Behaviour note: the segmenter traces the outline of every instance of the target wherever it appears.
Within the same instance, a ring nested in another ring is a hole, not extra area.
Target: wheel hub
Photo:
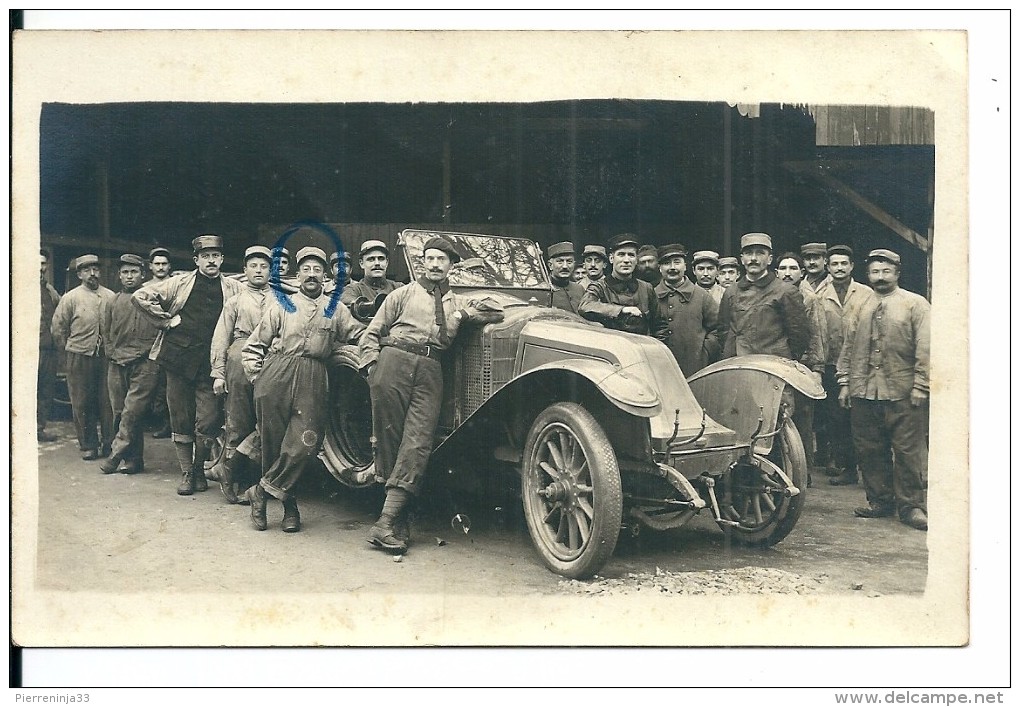
[[[561,481],[557,481],[550,484],[544,488],[539,490],[538,494],[553,502],[564,502],[568,501],[575,495],[572,491],[570,485]]]

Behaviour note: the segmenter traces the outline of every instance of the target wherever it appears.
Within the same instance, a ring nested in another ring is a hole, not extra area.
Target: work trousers
[[[41,348],[39,352],[39,363],[37,379],[37,432],[42,432],[50,418],[56,388],[58,361],[58,350],[51,348]]]
[[[374,436],[376,440],[376,474],[384,480],[387,488],[400,487],[417,496],[433,446],[443,395],[442,367],[439,361],[407,352],[393,347],[383,347],[370,379]]]
[[[860,398],[852,398],[851,414],[853,434],[867,496],[869,503],[896,509],[902,519],[913,507],[926,511],[925,491],[927,487],[928,453],[927,437],[928,423],[928,403],[918,407],[912,406],[909,399],[894,401],[877,401]]]
[[[143,422],[156,388],[160,367],[154,362],[145,357],[124,365],[109,363],[108,384],[111,405],[115,418],[120,417],[112,447],[113,455],[128,460],[142,461],[144,448],[142,429]]]
[[[256,415],[254,399],[254,388],[245,375],[241,360],[241,351],[247,342],[247,338],[234,340],[228,349],[225,370],[225,379],[227,390],[225,409],[225,420],[226,434],[224,446],[228,455],[233,453],[241,442],[256,429]]]
[[[169,412],[167,398],[167,379],[165,370],[157,364],[157,382],[155,390],[153,394],[150,406],[152,415],[156,424],[163,426],[169,425]]]
[[[114,435],[112,410],[107,389],[107,359],[102,355],[89,356],[66,351],[65,364],[68,390],[79,448],[84,451],[110,447]]]
[[[851,425],[851,411],[839,406],[838,397],[840,387],[836,378],[836,370],[834,365],[827,365],[823,374],[823,386],[827,395],[824,400],[817,401],[815,427],[819,456],[834,466],[850,472],[857,470],[857,462]]]
[[[173,442],[211,444],[219,433],[223,423],[223,411],[219,400],[213,392],[212,381],[208,369],[199,372],[194,379],[180,375],[167,367],[167,397],[172,433]]]
[[[804,449],[806,463],[809,471],[814,465],[815,439],[814,431],[815,423],[815,405],[817,401],[798,392],[794,392],[794,412],[792,416],[793,423],[796,427],[801,438]]]
[[[255,383],[254,390],[255,407],[260,429],[263,467],[260,484],[265,491],[280,500],[286,500],[291,490],[300,478],[309,460],[318,454],[327,421],[329,396],[327,370],[324,361],[301,356],[276,353],[268,355]]]

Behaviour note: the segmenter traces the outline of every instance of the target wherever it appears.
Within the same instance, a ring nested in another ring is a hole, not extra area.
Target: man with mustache
[[[603,279],[605,269],[609,262],[607,252],[604,246],[597,244],[589,244],[584,246],[582,253],[582,264],[585,270],[585,276],[580,280],[580,284],[583,290],[587,290],[588,286]]]
[[[359,262],[365,276],[359,281],[344,286],[340,300],[342,304],[349,308],[355,318],[364,323],[368,323],[378,310],[386,296],[402,285],[386,278],[389,250],[382,240],[366,240],[360,248]]]
[[[654,287],[661,281],[661,275],[659,269],[659,261],[656,247],[651,245],[645,244],[638,249],[638,260],[635,272],[636,277],[649,283]]]
[[[854,514],[867,519],[897,515],[901,522],[915,529],[927,530],[926,497],[928,462],[929,363],[930,343],[930,305],[924,297],[898,288],[901,257],[891,250],[877,249],[870,252],[866,261],[868,279],[876,295],[865,301],[847,325],[844,342],[837,366],[840,406],[850,409],[854,442],[869,505],[854,509]]]
[[[244,474],[247,457],[237,452],[238,445],[250,434],[255,431],[257,422],[253,388],[243,370],[241,353],[251,334],[259,323],[268,307],[275,306],[269,285],[272,256],[269,248],[259,245],[246,248],[243,265],[247,283],[242,291],[232,296],[225,302],[214,331],[210,353],[214,395],[225,396],[225,430],[224,449],[221,461],[210,470],[209,476],[219,481],[221,491],[228,503],[238,503],[237,485],[244,491],[257,480]]]
[[[713,251],[706,250],[694,252],[692,262],[696,284],[708,292],[716,304],[720,303],[725,288],[717,283],[717,278],[719,267],[719,254]]]
[[[407,520],[408,503],[419,494],[433,444],[443,396],[442,352],[448,349],[463,324],[502,321],[503,315],[498,303],[457,294],[450,289],[448,276],[453,264],[460,261],[461,256],[449,241],[437,235],[425,242],[422,252],[424,271],[416,280],[388,295],[363,335],[360,345],[361,371],[367,377],[371,390],[376,476],[385,482],[386,496],[380,517],[370,530],[368,541],[376,547],[394,553],[405,553],[409,539]]]
[[[133,305],[133,293],[142,285],[143,259],[135,254],[125,254],[120,257],[119,275],[122,287],[120,291],[102,305],[100,328],[109,362],[108,375],[108,393],[114,416],[116,435],[113,441],[110,455],[99,467],[104,474],[123,473],[138,473],[144,471],[144,436],[142,432],[142,420],[157,386],[159,368],[148,356],[159,330]]]
[[[166,391],[166,373],[161,367],[157,366],[157,387],[153,394],[151,407],[153,416],[157,421],[157,426],[151,437],[157,439],[165,439],[171,437],[171,432]],[[152,276],[150,281],[155,282],[163,281],[171,275],[170,251],[163,247],[156,247],[149,251],[149,270]]]
[[[800,286],[802,292],[809,291],[816,294],[831,281],[826,268],[827,247],[826,243],[804,243],[800,250],[804,264],[805,276]]]
[[[826,328],[828,345],[823,380],[826,396],[825,400],[818,401],[818,416],[816,420],[816,431],[819,449],[826,458],[826,474],[831,477],[829,483],[833,485],[853,485],[858,483],[857,459],[854,448],[850,415],[850,411],[840,407],[838,401],[839,387],[836,377],[836,368],[844,340],[844,327],[866,301],[875,296],[872,289],[852,279],[853,263],[853,250],[847,245],[834,245],[827,249],[829,278],[818,292]]]
[[[47,281],[48,267],[51,261],[50,254],[45,250],[41,250],[40,295],[39,364],[37,378],[37,442],[53,442],[59,438],[45,430],[50,415],[56,387],[59,354],[51,329],[52,319],[61,298],[55,288]]]
[[[657,258],[661,272],[661,281],[655,288],[659,309],[666,323],[666,337],[664,341],[671,351],[685,376],[689,376],[707,365],[719,354],[719,346],[716,333],[718,308],[706,290],[695,285],[686,275],[686,250],[681,244],[670,244],[659,248]]]
[[[113,297],[113,292],[100,284],[100,268],[98,256],[86,253],[75,260],[75,271],[82,284],[63,295],[56,307],[51,324],[51,332],[58,350],[64,350],[67,384],[80,451],[84,460],[89,461],[108,456],[114,434],[112,413],[107,388],[107,366],[100,329],[100,314],[102,303]]]
[[[547,262],[553,288],[552,299],[553,307],[576,313],[584,292],[581,286],[571,278],[575,265],[573,245],[569,240],[551,245],[547,251]]]
[[[222,407],[213,390],[210,353],[213,334],[225,301],[242,290],[243,285],[237,280],[224,277],[220,271],[223,260],[223,241],[219,235],[205,234],[192,240],[196,269],[158,282],[149,282],[133,294],[133,301],[160,330],[148,356],[163,368],[167,375],[167,394],[175,452],[183,477],[176,491],[180,495],[189,495],[209,489],[203,468],[223,421]]]
[[[779,279],[768,267],[772,262],[772,241],[768,233],[745,233],[741,238],[741,260],[745,273],[735,284],[726,289],[720,304],[719,323],[720,338],[723,343],[722,358],[755,354],[769,354],[799,361],[810,345],[810,329],[802,295],[797,288]]]
[[[298,505],[292,491],[310,460],[318,453],[328,420],[328,375],[326,361],[344,344],[357,342],[365,328],[343,305],[330,310],[330,299],[322,294],[328,257],[318,247],[304,247],[296,253],[298,290],[291,300],[295,309],[291,312],[280,306],[269,306],[242,349],[241,356],[244,373],[253,386],[256,413],[260,428],[263,469],[260,480],[245,492],[254,526],[259,532],[268,528],[267,495],[282,501],[284,514],[282,525],[283,532],[298,532],[301,526]]]

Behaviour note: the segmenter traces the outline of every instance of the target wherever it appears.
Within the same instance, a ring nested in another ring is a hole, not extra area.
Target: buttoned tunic
[[[807,315],[802,295],[797,288],[778,279],[774,273],[768,272],[752,283],[744,275],[733,285],[726,288],[720,305],[719,322],[720,338],[724,343],[722,357],[756,354],[768,354],[799,360],[809,346],[810,334]]]
[[[685,376],[689,376],[707,365],[718,356],[720,349],[716,333],[718,308],[709,293],[685,277],[675,288],[663,280],[654,289],[658,299],[660,312],[665,322],[666,334],[664,341],[671,351]]]

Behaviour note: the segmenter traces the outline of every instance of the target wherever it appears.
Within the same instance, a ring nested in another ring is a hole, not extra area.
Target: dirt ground
[[[69,422],[56,422],[48,428],[62,439],[40,446],[37,588],[69,591],[277,593],[295,590],[346,592],[368,587],[393,594],[430,592],[519,596],[579,594],[598,592],[627,593],[654,585],[661,591],[702,593],[755,592],[841,593],[870,596],[923,593],[927,574],[927,534],[909,528],[892,519],[859,520],[851,510],[865,500],[862,487],[831,487],[816,473],[803,514],[792,534],[772,549],[731,547],[705,512],[681,530],[659,533],[644,530],[636,537],[625,531],[614,555],[597,578],[589,582],[569,582],[545,569],[532,548],[519,503],[449,496],[416,520],[411,551],[399,562],[370,546],[364,538],[382,503],[378,490],[353,492],[340,486],[319,466],[309,470],[298,489],[303,531],[291,534],[281,532],[282,506],[270,500],[268,531],[258,532],[252,527],[247,507],[227,504],[214,483],[207,492],[184,498],[174,493],[180,478],[170,440],[146,440],[146,472],[138,475],[102,475],[97,462],[81,461]]]

